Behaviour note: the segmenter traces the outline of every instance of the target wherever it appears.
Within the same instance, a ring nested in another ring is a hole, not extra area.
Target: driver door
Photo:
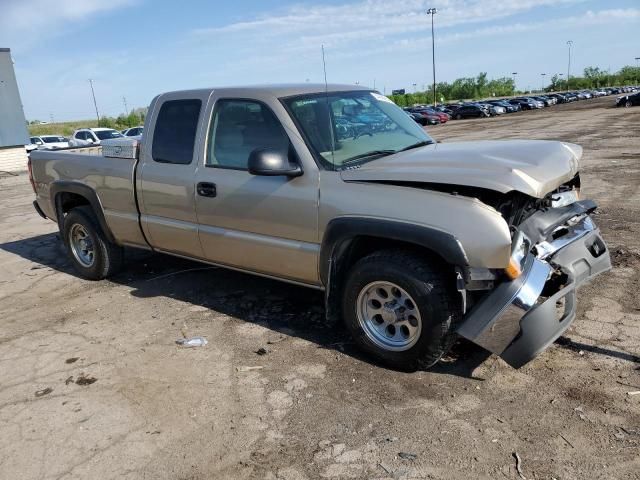
[[[285,176],[258,176],[248,173],[248,157],[253,150],[267,148],[289,153],[291,161],[301,163],[290,140],[275,112],[265,102],[249,99],[217,98],[212,108],[203,163],[199,165],[196,174],[196,209],[199,225],[199,235],[205,257],[212,262],[262,274],[314,285],[319,284],[318,265],[319,252],[318,231],[318,212],[319,190],[317,169],[307,168],[301,176],[293,178]]]

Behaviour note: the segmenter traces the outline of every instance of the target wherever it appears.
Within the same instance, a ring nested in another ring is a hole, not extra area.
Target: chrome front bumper
[[[502,357],[507,363],[516,368],[523,366],[554,342],[570,325],[576,314],[576,288],[596,275],[611,269],[610,256],[599,231],[587,213],[583,213],[563,219],[561,224],[552,226],[547,237],[535,244],[524,261],[523,272],[519,278],[500,284],[469,312],[458,331],[460,335]],[[567,215],[574,213],[567,208]]]

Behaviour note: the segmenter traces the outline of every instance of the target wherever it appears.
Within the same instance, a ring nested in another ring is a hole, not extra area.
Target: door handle
[[[216,197],[217,193],[216,185],[214,183],[206,182],[199,182],[196,189],[198,195],[206,197]]]

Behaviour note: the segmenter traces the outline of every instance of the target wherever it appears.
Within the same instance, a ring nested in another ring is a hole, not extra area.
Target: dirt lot
[[[615,269],[581,290],[579,317],[565,337],[525,368],[516,370],[462,342],[434,371],[406,374],[384,369],[358,355],[341,328],[323,325],[322,297],[319,293],[158,255],[130,251],[126,270],[111,281],[87,282],[75,276],[63,253],[54,224],[38,217],[31,206],[32,192],[26,176],[0,178],[0,477],[4,479],[305,479],[328,478],[389,479],[532,479],[640,478],[640,395],[627,395],[640,387],[640,109],[611,109],[612,97],[492,119],[459,121],[429,129],[441,141],[518,138],[561,139],[584,146],[583,192],[602,206],[596,218],[612,251]],[[182,349],[173,342],[184,334],[205,336],[210,343],[202,349]],[[522,477],[517,475],[514,451],[521,460]]]

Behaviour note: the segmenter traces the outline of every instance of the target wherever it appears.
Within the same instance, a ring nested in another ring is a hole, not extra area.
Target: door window
[[[162,163],[188,164],[192,162],[199,117],[202,101],[197,99],[186,99],[184,100],[173,100],[164,102],[160,109],[156,122],[153,138],[152,149],[152,156],[154,161]]]
[[[257,149],[272,149],[280,151],[286,154],[289,150],[289,140],[281,124],[272,111],[265,105],[256,101],[244,100],[219,100],[214,111],[214,115],[210,128],[206,165],[219,168],[242,169],[248,169],[248,159],[251,152]]]

